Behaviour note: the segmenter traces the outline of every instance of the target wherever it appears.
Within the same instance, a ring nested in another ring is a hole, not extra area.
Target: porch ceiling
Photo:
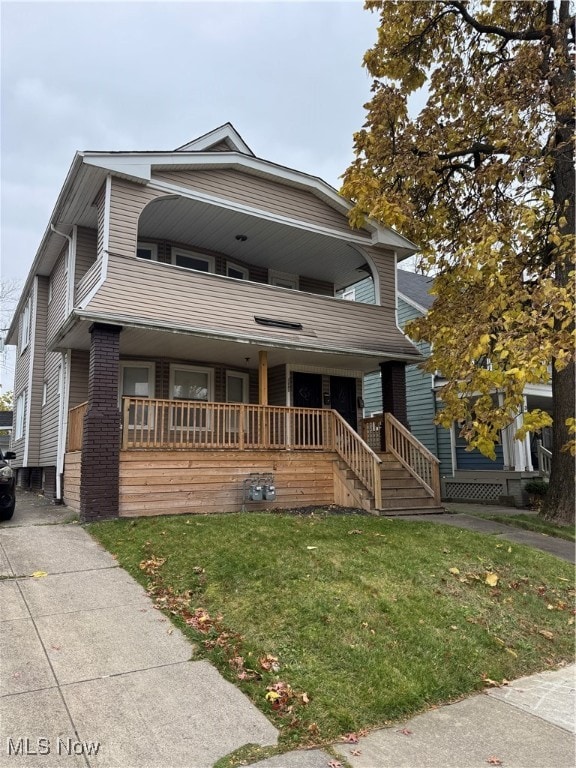
[[[125,358],[152,359],[170,359],[200,363],[205,362],[243,368],[258,368],[258,351],[263,350],[268,351],[268,367],[286,364],[356,371],[366,373],[379,370],[379,363],[387,360],[386,355],[342,353],[335,351],[302,350],[280,347],[273,342],[269,345],[247,341],[238,341],[160,330],[129,327],[125,326],[120,335],[120,355]],[[62,350],[68,348],[90,350],[90,321],[82,321],[74,325],[56,348]]]
[[[223,254],[230,258],[287,273],[304,275],[310,278],[331,282],[339,289],[366,277],[366,271],[362,269],[367,259],[356,246],[347,240],[301,227],[288,224],[196,200],[172,196],[149,203],[140,216],[138,236],[139,240],[154,239],[166,239],[183,243],[192,243],[197,247]],[[352,236],[363,240],[363,233],[350,231]],[[235,239],[239,235],[244,236],[246,240]],[[366,244],[370,245],[370,238],[366,237]]]

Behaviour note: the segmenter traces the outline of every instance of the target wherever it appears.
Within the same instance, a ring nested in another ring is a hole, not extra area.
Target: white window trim
[[[157,261],[157,244],[144,241],[138,241],[136,248],[136,254],[137,258],[143,258],[137,256],[137,252],[139,248],[144,249],[149,249],[151,253],[151,261]],[[147,260],[146,258],[141,260]]]
[[[290,290],[299,290],[299,276],[295,274],[274,270],[269,270],[268,275],[268,283],[277,287],[281,287]],[[277,286],[276,280],[293,284],[291,288],[286,288],[286,286]]]
[[[243,274],[243,280],[249,280],[249,272],[248,268],[227,260],[226,265],[226,275],[229,277],[233,277],[229,273],[229,269],[231,268]],[[233,279],[239,279],[238,277]]]
[[[243,398],[242,403],[249,403],[249,374],[245,372],[240,372],[232,370],[226,370],[226,402],[230,402],[229,399],[228,384],[229,378],[238,378],[243,379],[244,383],[243,388]]]
[[[29,297],[24,306],[21,319],[21,334],[20,355],[29,347],[31,337],[32,313],[31,297]]]
[[[14,440],[17,441],[24,437],[24,429],[26,410],[27,390],[23,390],[16,400],[15,407],[15,429]]]
[[[119,368],[120,366],[119,389],[119,404],[121,404],[123,395],[123,391],[124,371],[128,368],[148,368],[148,381],[149,393],[148,398],[154,398],[155,386],[155,363],[146,361],[120,361]]]
[[[186,267],[176,264],[177,255],[194,258],[206,261],[209,267],[207,273],[215,274],[215,257],[199,252],[173,247],[171,249],[171,263],[175,266],[177,266],[182,269],[186,269],[189,271],[205,271],[203,270],[195,270],[189,267]]]

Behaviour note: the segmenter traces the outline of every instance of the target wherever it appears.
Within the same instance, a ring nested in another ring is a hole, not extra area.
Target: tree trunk
[[[575,370],[572,364],[559,372],[553,370],[552,379],[553,403],[553,431],[552,466],[548,492],[545,498],[541,513],[542,517],[562,523],[574,524],[575,518],[576,483],[575,478],[575,460],[568,450],[562,450],[570,437],[566,425],[566,419],[574,416],[575,388]]]

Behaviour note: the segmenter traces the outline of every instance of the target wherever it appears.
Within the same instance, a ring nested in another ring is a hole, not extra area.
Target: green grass
[[[510,515],[486,515],[482,514],[481,517],[499,522],[505,524],[559,538],[574,542],[576,539],[574,528],[570,526],[560,526],[546,520],[538,516],[526,514]]]
[[[251,514],[146,518],[92,524],[88,530],[143,584],[198,647],[197,657],[206,656],[281,728],[281,744],[288,748],[299,744],[328,742],[343,734],[372,728],[485,687],[487,680],[500,681],[561,664],[573,659],[573,567],[544,553],[494,540],[489,536],[428,523],[353,516],[328,516],[319,511],[317,515]],[[291,698],[281,695],[274,704],[269,689],[277,681],[290,685]],[[280,669],[263,669],[259,659],[276,656]],[[486,584],[486,573],[499,576],[496,587]]]

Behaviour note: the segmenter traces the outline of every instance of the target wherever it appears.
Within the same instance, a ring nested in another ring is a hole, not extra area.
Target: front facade
[[[492,503],[502,500],[522,507],[528,498],[522,488],[531,480],[547,473],[546,464],[551,446],[551,431],[547,429],[539,436],[529,434],[524,441],[514,440],[514,433],[521,423],[522,414],[518,414],[515,424],[501,432],[499,443],[495,446],[496,460],[485,457],[478,449],[470,450],[456,423],[448,430],[434,423],[437,412],[442,408],[441,388],[444,382],[440,373],[432,374],[423,372],[417,364],[406,367],[407,418],[412,434],[438,458],[441,478],[442,498],[447,501],[487,502]],[[432,286],[433,278],[399,269],[397,275],[397,302],[398,324],[402,329],[412,320],[424,315],[432,307],[433,297],[429,292]],[[526,386],[524,397],[524,409],[540,408],[551,413],[551,385]],[[379,374],[369,374],[365,382],[366,413],[370,416],[382,412]],[[371,285],[363,280],[355,289],[356,295],[370,297]],[[429,357],[431,347],[425,342],[419,342],[417,346],[423,357]],[[499,396],[494,393],[495,402]]]
[[[342,448],[361,426],[364,374],[383,370],[383,394],[392,416],[405,423],[404,368],[419,359],[418,351],[395,325],[395,275],[397,262],[413,252],[414,246],[395,232],[370,222],[356,231],[348,226],[349,204],[321,180],[257,158],[229,123],[171,152],[84,152],[75,157],[31,270],[7,340],[17,346],[13,448],[20,487],[39,489],[79,510],[85,519],[145,513],[241,509],[253,501],[251,488],[260,478],[274,476],[270,506],[293,506],[299,503],[359,503],[345,466],[336,478],[334,460],[357,463],[356,476],[373,457],[357,459],[357,447]],[[371,304],[341,300],[339,290],[369,273],[375,301]]]

